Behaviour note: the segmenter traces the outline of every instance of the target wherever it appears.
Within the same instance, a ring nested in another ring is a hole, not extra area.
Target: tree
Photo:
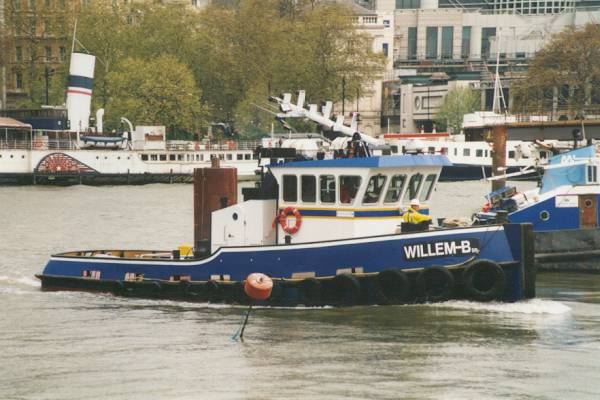
[[[463,116],[468,113],[472,113],[480,108],[480,97],[475,91],[467,87],[456,87],[448,91],[439,110],[434,119],[439,130],[448,130],[455,134],[459,134],[462,128]]]
[[[185,136],[185,133],[196,133],[207,121],[208,108],[200,101],[201,93],[197,86],[192,73],[187,66],[172,56],[162,56],[150,61],[133,58],[128,58],[119,63],[115,69],[106,76],[107,85],[111,88],[107,111],[107,125],[115,126],[121,117],[125,116],[140,125],[165,125],[171,138]]]
[[[600,103],[600,26],[592,24],[588,24],[578,29],[571,27],[553,36],[549,42],[538,52],[531,62],[525,79],[513,85],[513,111],[534,112],[543,112],[561,108],[565,109],[574,116],[584,114],[586,106],[592,103]]]

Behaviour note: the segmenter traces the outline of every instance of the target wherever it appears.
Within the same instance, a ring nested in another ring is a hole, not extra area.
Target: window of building
[[[426,59],[437,59],[438,33],[438,27],[426,27]]]
[[[391,179],[389,186],[384,199],[384,203],[393,203],[397,202],[400,198],[406,178],[406,175],[394,175]]]
[[[385,57],[389,56],[388,55],[388,43],[383,43],[382,46],[382,50]]]
[[[483,157],[483,150],[481,149],[476,149],[476,157]]]
[[[224,160],[225,159],[224,154],[219,154],[219,160]]]
[[[29,9],[31,10],[35,10],[36,8],[36,0],[30,0],[29,3]]]
[[[441,51],[442,53],[442,58],[447,59],[451,59],[453,55],[453,32],[454,28],[450,26],[451,27],[445,26],[447,27],[442,27],[442,47]]]
[[[419,199],[420,201],[424,201],[428,200],[431,196],[434,186],[435,181],[437,176],[436,174],[431,174],[426,177],[426,178],[423,185],[423,188],[420,194]]]
[[[176,155],[174,154],[170,154],[169,156],[169,160],[171,161],[175,161],[176,159]]]
[[[372,204],[378,202],[382,191],[385,184],[386,178],[384,175],[376,175],[371,177],[368,183],[363,200],[363,204]]]
[[[243,154],[239,154],[239,153],[236,155],[236,159],[239,160],[243,160]]]
[[[18,62],[22,62],[23,60],[23,53],[22,48],[21,46],[17,46],[15,49],[15,61]]]
[[[312,203],[316,202],[316,177],[311,175],[301,175],[301,196],[302,202]]]
[[[166,161],[167,159],[167,155],[165,154],[160,154],[160,161]]]
[[[464,148],[463,151],[463,156],[468,156],[466,157],[470,156],[470,149],[468,148]]]
[[[320,184],[319,182],[320,188],[320,201],[323,203],[335,203],[336,199],[336,186],[335,177],[332,175],[323,175],[319,177]]]
[[[23,76],[21,72],[16,72],[15,75],[15,87],[18,89],[22,89],[23,87]]]
[[[50,46],[46,46],[45,49],[45,60],[46,62],[50,62],[52,59],[52,48]]]
[[[395,3],[395,8],[398,9],[419,9],[420,7],[420,0],[396,0]]]
[[[62,62],[66,61],[66,48],[64,46],[60,46],[62,47],[59,47],[59,60]]]
[[[283,175],[283,201],[288,202],[297,202],[297,177],[294,175]]]
[[[352,204],[355,199],[361,184],[361,176],[340,176],[339,180],[340,182],[340,203],[345,204]]]
[[[148,159],[148,155],[146,154],[142,154],[141,156],[141,160],[143,161],[147,161]]]
[[[245,154],[244,157],[245,160],[251,160],[251,154]]]
[[[490,56],[491,43],[491,39],[496,36],[496,29],[497,28],[493,27],[482,28],[481,43],[481,58],[489,58]]]
[[[408,39],[407,48],[407,57],[410,61],[417,58],[417,27],[409,27],[408,30],[407,41]]]
[[[157,154],[151,154],[150,156],[150,160],[153,161],[157,161],[158,159],[158,158]]]
[[[469,58],[470,56],[471,40],[471,31],[472,27],[470,26],[463,26],[462,29],[461,53],[461,58]]]
[[[419,173],[412,175],[409,181],[407,189],[405,193],[404,199],[404,203],[408,203],[412,199],[416,198],[417,194],[418,193],[423,179],[423,175]]]

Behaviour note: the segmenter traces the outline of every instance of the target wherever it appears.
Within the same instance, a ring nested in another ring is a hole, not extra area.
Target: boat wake
[[[36,279],[29,277],[25,276],[21,277],[13,277],[2,275],[0,275],[0,286],[10,286],[33,287],[40,287],[41,285],[40,281]]]
[[[497,302],[485,303],[466,301],[450,301],[442,303],[434,303],[428,304],[428,306],[438,308],[449,308],[496,313],[537,314],[548,314],[557,315],[571,312],[571,308],[560,302],[551,300],[539,299],[530,300],[513,303],[499,303]]]

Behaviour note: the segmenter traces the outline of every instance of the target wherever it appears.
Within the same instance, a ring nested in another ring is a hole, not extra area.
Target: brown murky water
[[[171,248],[192,241],[192,185],[151,185],[139,187],[0,187],[0,399],[441,399],[600,399],[600,275],[549,274],[538,277],[538,299],[516,304],[482,304],[455,301],[436,305],[310,309],[255,309],[243,343],[230,340],[242,319],[244,308],[135,299],[76,292],[41,292],[34,274],[41,271],[50,253],[73,249],[107,247],[140,248]],[[435,216],[470,215],[482,202],[488,183],[441,183],[432,206]]]

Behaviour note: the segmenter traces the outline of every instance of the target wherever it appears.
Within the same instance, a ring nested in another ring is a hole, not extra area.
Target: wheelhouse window
[[[146,154],[141,154],[141,160],[144,161],[148,161],[148,155]]]
[[[407,189],[403,200],[406,203],[415,198],[418,193],[423,179],[423,175],[418,173],[413,175],[412,175],[409,181]]]
[[[397,202],[400,198],[406,179],[406,175],[394,175],[391,179],[389,186],[384,199],[384,203],[393,203]]]
[[[316,177],[311,175],[301,175],[301,196],[302,202],[312,203],[316,202]]]
[[[514,159],[515,159],[515,151],[512,151],[512,150],[508,152],[508,157]]]
[[[334,175],[323,175],[319,177],[320,183],[319,182],[320,189],[320,201],[323,203],[335,203],[336,199],[336,183]]]
[[[297,177],[294,175],[283,175],[283,200],[286,202],[297,202]]]
[[[170,154],[169,156],[169,160],[171,161],[175,161],[176,159],[176,155],[174,154]]]
[[[385,184],[386,178],[384,175],[376,175],[371,177],[368,183],[367,188],[365,194],[363,198],[363,204],[372,204],[378,202],[382,191]]]
[[[157,161],[158,159],[158,155],[156,154],[151,154],[150,156],[150,160],[153,161]]]
[[[483,149],[476,149],[476,157],[483,157]]]
[[[166,161],[167,159],[167,155],[165,154],[160,154],[160,161]]]
[[[352,204],[355,199],[361,184],[361,176],[340,176],[339,180],[340,182],[340,203],[345,204]]]
[[[419,198],[420,201],[425,201],[429,199],[432,193],[436,179],[436,174],[431,174],[426,177],[426,178],[423,185],[423,189],[421,191]]]
[[[470,156],[470,149],[468,148],[464,148],[463,151],[463,156]]]

